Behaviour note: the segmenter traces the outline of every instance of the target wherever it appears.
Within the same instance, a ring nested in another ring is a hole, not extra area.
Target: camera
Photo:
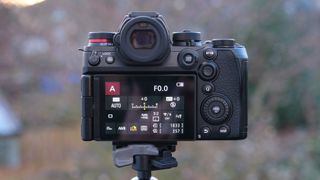
[[[83,65],[81,83],[82,117],[81,131],[82,139],[87,141],[150,142],[160,142],[198,140],[230,140],[245,139],[247,135],[247,67],[248,57],[245,47],[237,43],[232,39],[216,39],[201,41],[201,32],[195,32],[188,30],[173,33],[171,38],[164,18],[158,12],[132,12],[125,16],[117,32],[90,32],[88,36],[88,44],[83,49]]]

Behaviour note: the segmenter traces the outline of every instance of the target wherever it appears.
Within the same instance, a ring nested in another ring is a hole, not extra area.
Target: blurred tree
[[[256,0],[252,2],[252,10],[253,20],[257,23],[252,23],[249,28],[246,44],[249,48],[250,60],[249,81],[249,91],[254,94],[259,94],[258,98],[262,98],[263,110],[272,111],[273,121],[276,127],[281,129],[286,128],[304,127],[308,122],[306,114],[310,109],[305,106],[306,96],[311,95],[306,93],[306,88],[310,75],[309,69],[305,65],[309,61],[300,61],[305,56],[310,56],[311,52],[303,50],[303,46],[299,46],[298,42],[305,41],[306,33],[304,29],[301,29],[301,24],[298,24],[295,17],[297,16],[304,17],[303,21],[307,20],[306,15],[310,12],[296,12],[296,14],[290,14],[286,13],[284,3],[276,0],[269,1]]]

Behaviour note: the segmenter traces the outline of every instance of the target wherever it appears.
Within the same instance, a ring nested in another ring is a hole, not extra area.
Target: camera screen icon
[[[120,82],[105,82],[105,95],[108,96],[116,96],[120,95]]]
[[[176,87],[184,87],[184,82],[177,82],[176,85]]]
[[[148,126],[146,125],[141,125],[140,127],[140,131],[143,132],[147,132],[148,130]]]

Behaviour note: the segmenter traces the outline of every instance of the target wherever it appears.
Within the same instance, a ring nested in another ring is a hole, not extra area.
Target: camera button
[[[206,80],[214,79],[217,76],[218,72],[218,68],[216,64],[214,63],[203,63],[201,67],[200,68],[200,77]]]
[[[222,136],[227,136],[230,132],[230,128],[228,126],[224,125],[220,127],[219,126],[218,133]]]
[[[212,67],[208,65],[207,65],[203,67],[203,71],[202,71],[204,76],[209,77],[213,75],[214,71],[213,67]]]
[[[115,60],[113,56],[106,56],[105,58],[105,62],[108,64],[110,64],[114,63]]]
[[[214,59],[216,57],[216,53],[214,49],[212,48],[209,48],[205,49],[204,53],[204,57],[207,59]]]
[[[214,114],[217,114],[221,112],[221,110],[220,106],[216,105],[214,105],[211,110]]]
[[[202,127],[200,132],[202,132],[200,133],[204,136],[209,136],[207,135],[211,134],[211,129],[209,127],[205,126],[206,127]]]
[[[95,66],[99,64],[100,62],[100,57],[96,55],[92,55],[89,59],[89,61],[88,61],[90,65]]]
[[[186,54],[184,57],[183,61],[187,64],[192,64],[193,62],[194,57],[190,54]]]
[[[185,49],[181,51],[178,56],[178,62],[181,67],[185,69],[191,69],[195,67],[197,63],[198,56],[196,51],[189,49]]]
[[[202,89],[203,93],[207,93],[205,94],[210,93],[213,91],[213,86],[210,84],[206,84],[202,86]]]

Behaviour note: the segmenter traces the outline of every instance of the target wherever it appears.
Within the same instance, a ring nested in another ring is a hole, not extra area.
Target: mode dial
[[[113,46],[113,38],[115,34],[114,32],[89,32],[88,34],[88,38],[89,46]]]
[[[235,44],[235,40],[233,39],[213,39],[212,42],[214,48],[233,48]]]
[[[201,33],[199,32],[193,32],[189,30],[185,30],[181,32],[174,32],[173,35],[173,46],[201,46]]]

